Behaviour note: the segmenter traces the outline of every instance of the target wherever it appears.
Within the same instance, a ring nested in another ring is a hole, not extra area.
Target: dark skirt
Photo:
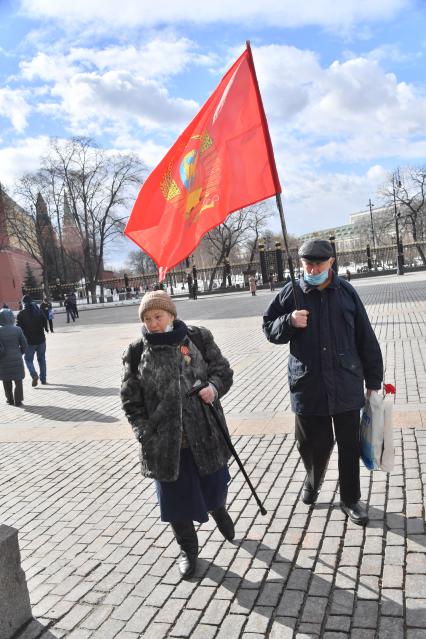
[[[161,521],[165,522],[184,521],[196,521],[200,523],[208,521],[208,512],[216,509],[224,505],[226,501],[230,476],[227,465],[212,474],[201,476],[198,470],[189,447],[181,449],[180,469],[178,479],[172,482],[166,482],[155,480],[156,491],[161,514]]]

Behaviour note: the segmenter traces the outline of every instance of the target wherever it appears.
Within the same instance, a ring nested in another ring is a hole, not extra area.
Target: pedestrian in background
[[[170,522],[176,540],[181,548],[179,570],[182,578],[190,578],[195,572],[198,553],[198,540],[193,521],[206,522],[210,513],[223,536],[230,541],[235,537],[234,526],[225,506],[230,478],[227,463],[230,456],[229,450],[206,404],[214,403],[225,424],[223,413],[219,400],[231,387],[234,373],[207,328],[189,327],[178,318],[175,304],[165,290],[144,294],[139,309],[139,316],[142,323],[142,339],[130,345],[123,357],[124,368],[121,389],[122,406],[140,445],[142,474],[155,480],[162,522]],[[208,386],[200,391],[197,397],[188,398],[187,393],[197,381],[209,382]]]
[[[52,333],[54,332],[53,327],[53,322],[54,312],[52,306],[52,305],[49,300],[45,297],[44,297],[42,302],[40,305],[40,309],[42,312],[46,320],[46,322],[50,328],[50,332]]]
[[[301,501],[312,506],[316,501],[334,444],[333,429],[337,443],[341,509],[355,524],[365,525],[368,521],[367,509],[360,501],[360,410],[364,404],[364,379],[367,395],[380,390],[383,377],[383,365],[380,347],[364,307],[355,289],[343,278],[338,277],[331,267],[334,261],[332,244],[325,240],[309,240],[300,247],[299,254],[302,260],[303,274],[297,283],[295,292],[300,310],[296,310],[292,287],[289,283],[278,293],[264,315],[263,328],[268,340],[276,344],[290,343],[290,354],[288,362],[288,376],[292,409],[295,414],[295,437],[306,471]]]
[[[0,309],[0,380],[2,381],[7,403],[11,405],[21,406],[23,399],[23,385],[22,381],[25,376],[25,372],[22,357],[28,346],[27,341],[21,328],[15,326],[15,318],[13,312],[7,308]]]
[[[46,343],[45,332],[48,332],[46,320],[41,310],[33,301],[31,296],[27,294],[22,299],[24,309],[18,313],[17,320],[17,324],[22,330],[27,340],[28,344],[25,354],[25,362],[32,379],[32,387],[37,386],[39,378],[42,384],[47,384],[46,377]],[[33,361],[36,353],[39,367],[39,374],[36,372]]]
[[[74,305],[68,294],[66,295],[65,296],[64,305],[66,312],[67,319],[67,323],[70,323],[70,317],[74,323],[75,322]]]
[[[77,297],[75,291],[72,291],[69,295],[69,299],[71,300],[74,317],[75,318],[79,318],[78,308],[77,303]]]
[[[256,279],[252,274],[249,278],[249,288],[252,296],[255,296],[256,294]]]
[[[272,272],[271,272],[269,276],[269,279],[270,291],[274,291],[275,286],[274,285],[274,276]]]

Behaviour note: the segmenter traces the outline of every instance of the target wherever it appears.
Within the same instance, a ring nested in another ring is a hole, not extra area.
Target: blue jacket
[[[306,328],[294,328],[291,324],[291,313],[296,309],[291,284],[287,284],[275,297],[263,316],[263,329],[269,341],[276,344],[290,343],[290,353],[288,363],[288,381],[290,390],[292,411],[301,415],[333,415],[361,408],[364,404],[364,380],[367,389],[380,390],[383,377],[383,364],[381,350],[364,307],[356,291],[350,284],[333,273],[332,281],[324,290],[306,284],[302,276],[296,284],[296,292],[300,309],[309,310],[308,324]]]

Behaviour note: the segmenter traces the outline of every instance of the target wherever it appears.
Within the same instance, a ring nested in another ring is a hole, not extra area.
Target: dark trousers
[[[14,382],[10,381],[3,381],[3,385],[5,394],[7,401],[11,404],[15,403],[16,404],[20,404],[23,400],[23,385],[22,380],[14,380]],[[13,390],[13,382],[15,384],[14,393]]]
[[[298,449],[303,461],[307,474],[307,480],[314,490],[319,490],[323,479],[334,444],[334,434],[338,448],[338,464],[341,501],[348,505],[360,499],[360,412],[356,410],[332,416],[308,416],[296,415],[295,422],[295,435]]]

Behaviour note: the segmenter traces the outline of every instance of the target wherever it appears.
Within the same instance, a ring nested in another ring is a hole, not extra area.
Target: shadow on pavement
[[[53,634],[41,623],[35,619],[32,619],[27,626],[23,629],[14,634],[11,639],[37,639],[40,637],[43,639],[57,639],[57,635]]]
[[[239,544],[259,562],[259,557],[272,558],[271,567],[272,576],[257,581],[244,578],[230,570],[226,570],[203,559],[199,559],[198,573],[200,585],[206,586],[207,579],[235,595],[229,614],[244,615],[249,611],[265,618],[261,631],[267,636],[280,637],[279,627],[295,629],[307,637],[322,637],[325,632],[339,632],[348,637],[352,628],[363,629],[367,632],[377,629],[387,637],[403,637],[406,626],[426,633],[426,608],[422,600],[408,597],[404,602],[400,591],[400,601],[395,589],[385,589],[380,595],[374,587],[368,585],[368,574],[365,583],[359,583],[358,566],[343,566],[337,569],[332,559],[330,564],[319,558],[316,565],[319,570],[314,573],[311,567],[292,562],[279,554],[275,549],[253,541],[247,541]],[[334,582],[338,575],[339,585]],[[318,549],[312,549],[313,556]]]
[[[91,421],[107,423],[111,423],[120,421],[119,419],[114,417],[97,412],[90,409],[70,409],[59,406],[32,406],[27,404],[22,406],[22,409],[26,412],[37,415],[48,420],[63,422],[82,422]]]
[[[47,387],[43,387],[43,390],[54,390],[68,392],[72,394],[83,396],[96,396],[100,397],[115,396],[119,394],[119,388],[117,387],[106,388],[98,387],[87,386],[66,384],[61,383],[59,384],[51,383]]]
[[[348,636],[353,627],[368,632],[377,629],[383,637],[403,637],[407,627],[412,628],[417,637],[426,636],[426,606],[421,592],[423,581],[416,592],[416,582],[423,579],[421,563],[417,574],[407,573],[406,588],[387,585],[381,592],[373,585],[376,577],[378,585],[383,575],[383,568],[402,567],[405,559],[401,561],[392,557],[392,551],[406,547],[396,543],[398,535],[413,545],[406,552],[423,553],[426,546],[425,523],[421,517],[408,518],[398,513],[387,513],[375,507],[369,507],[370,528],[382,529],[381,539],[387,542],[383,549],[384,562],[379,575],[374,571],[360,574],[361,557],[340,567],[341,551],[336,554],[326,554],[327,559],[321,558],[321,548],[305,548],[300,546],[298,552],[304,549],[304,558],[293,561],[280,554],[280,544],[273,548],[255,540],[235,540],[235,545],[251,555],[255,563],[253,568],[263,568],[261,578],[256,581],[256,570],[249,569],[255,579],[243,578],[237,573],[200,558],[195,581],[204,586],[209,585],[208,580],[232,593],[235,598],[228,613],[232,615],[255,613],[265,618],[262,630],[266,636],[280,637],[280,626],[295,630],[307,637],[322,637],[325,632],[342,632],[338,636]],[[354,550],[362,546],[351,545],[344,548],[342,552]],[[322,509],[329,508],[330,504],[315,507]],[[264,567],[270,567],[265,579]],[[395,535],[394,539],[389,539],[389,533]],[[368,552],[363,558],[371,556]]]

